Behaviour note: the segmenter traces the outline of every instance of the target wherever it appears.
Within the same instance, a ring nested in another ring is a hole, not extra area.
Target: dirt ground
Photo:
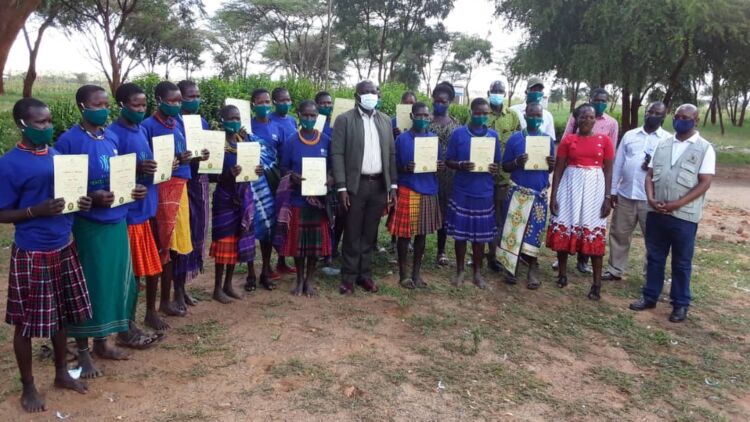
[[[214,270],[210,269],[190,285],[190,291],[202,300],[186,318],[171,318],[166,340],[150,350],[133,352],[130,360],[123,362],[98,361],[106,376],[89,382],[90,393],[84,395],[52,388],[53,364],[34,359],[37,385],[46,398],[48,411],[35,416],[23,413],[18,402],[20,386],[11,347],[12,331],[7,325],[0,326],[0,421],[203,421],[385,421],[484,420],[488,421],[605,420],[750,420],[750,280],[750,261],[746,244],[750,206],[750,169],[722,169],[711,190],[693,275],[695,301],[689,322],[678,326],[668,323],[669,303],[661,303],[655,311],[634,314],[625,308],[639,294],[640,274],[605,286],[601,303],[587,301],[588,279],[576,274],[566,290],[554,286],[548,263],[554,259],[547,251],[541,259],[546,283],[535,293],[520,285],[508,286],[488,272],[489,289],[482,292],[470,286],[458,289],[449,288],[450,271],[435,269],[433,248],[427,255],[426,276],[431,288],[417,292],[400,290],[387,256],[379,255],[377,265],[381,291],[374,295],[359,292],[353,297],[340,297],[336,290],[337,280],[320,275],[321,295],[313,299],[290,297],[291,277],[285,278],[275,292],[260,291],[226,306],[208,300]],[[636,274],[643,255],[642,237],[635,236],[631,273]],[[0,278],[7,277],[8,247],[0,249]],[[0,286],[0,302],[5,302],[7,285]],[[239,286],[245,274],[237,274],[235,281]],[[44,341],[34,342],[38,350]]]

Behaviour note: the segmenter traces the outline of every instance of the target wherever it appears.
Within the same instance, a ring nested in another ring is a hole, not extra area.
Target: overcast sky
[[[449,31],[478,35],[491,41],[494,47],[493,61],[498,62],[502,59],[502,54],[520,42],[522,38],[521,32],[508,30],[503,22],[493,17],[494,8],[490,0],[456,0],[454,9],[444,23]],[[52,28],[45,33],[37,63],[38,75],[83,72],[99,75],[100,71],[93,61],[87,57],[82,46],[65,36],[62,31]],[[475,71],[469,88],[475,96],[485,92],[492,81],[498,79],[506,80],[497,68],[497,62]],[[15,74],[24,72],[28,65],[28,54],[22,34],[20,32],[11,50],[5,71]],[[201,71],[196,72],[196,76],[208,76],[218,73],[208,54],[204,54],[206,63]],[[204,0],[209,17],[222,4],[223,0]],[[264,67],[258,66],[251,69],[255,73],[264,71]],[[143,68],[136,68],[135,74],[144,72]],[[177,69],[173,74],[180,75]]]

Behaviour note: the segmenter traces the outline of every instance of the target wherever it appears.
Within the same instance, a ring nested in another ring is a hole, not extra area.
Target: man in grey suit
[[[331,143],[331,156],[335,183],[340,203],[348,212],[344,228],[342,255],[342,281],[340,287],[340,294],[353,294],[355,283],[368,291],[375,293],[378,289],[372,278],[372,258],[376,245],[379,222],[385,208],[395,203],[397,177],[391,119],[386,115],[377,111],[378,93],[377,87],[369,80],[357,83],[355,96],[356,104],[355,108],[338,116],[334,122]]]

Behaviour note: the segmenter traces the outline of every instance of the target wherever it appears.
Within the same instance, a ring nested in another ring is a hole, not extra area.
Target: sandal
[[[404,288],[409,289],[411,289],[409,290],[417,288],[414,282],[411,278],[404,278],[399,281],[399,284]]]
[[[563,288],[567,286],[568,285],[568,281],[567,276],[559,276],[557,281],[556,283],[558,287]]]
[[[439,266],[448,266],[449,262],[447,257],[445,253],[439,253],[437,257],[437,262]]]
[[[120,335],[116,336],[116,346],[123,347],[139,350],[144,350],[153,346],[162,341],[165,336],[163,333],[156,333],[149,335],[139,330],[137,331],[134,330],[123,333],[128,337],[124,338]]]
[[[592,285],[587,297],[591,300],[597,301],[601,299],[600,293],[601,287],[601,285]]]
[[[256,290],[257,286],[256,282],[256,278],[254,276],[252,277],[247,277],[246,282],[244,286],[244,290],[247,292],[252,292]]]

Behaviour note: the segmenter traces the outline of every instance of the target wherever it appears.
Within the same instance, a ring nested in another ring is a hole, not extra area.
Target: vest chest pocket
[[[696,174],[685,170],[679,172],[676,181],[678,184],[691,190],[697,183],[697,179]]]
[[[684,170],[693,174],[697,174],[698,172],[698,164],[695,160],[695,159],[694,155],[691,159],[692,160],[687,160],[683,161],[680,165],[680,168],[684,169]]]

